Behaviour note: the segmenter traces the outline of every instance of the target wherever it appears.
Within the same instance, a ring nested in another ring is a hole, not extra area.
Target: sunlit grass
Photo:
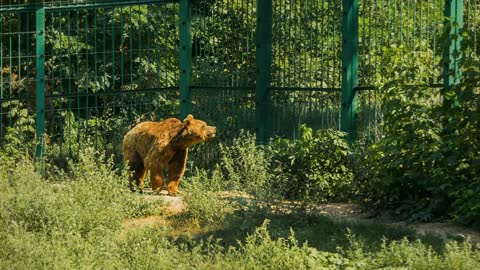
[[[384,267],[402,267],[410,269],[476,269],[480,267],[480,251],[468,241],[462,243],[452,242],[448,243],[436,237],[419,237],[414,231],[401,227],[369,221],[357,221],[337,219],[306,211],[301,207],[295,207],[286,211],[274,206],[275,201],[270,201],[260,190],[256,190],[258,197],[244,192],[220,192],[222,186],[213,179],[204,182],[213,175],[201,175],[197,180],[186,178],[182,195],[187,205],[183,211],[170,213],[161,211],[166,208],[160,195],[133,193],[128,190],[126,175],[113,171],[111,164],[89,148],[82,151],[78,162],[69,164],[69,172],[58,171],[45,180],[36,173],[31,159],[0,162],[0,269],[227,269],[348,269],[376,269]]]

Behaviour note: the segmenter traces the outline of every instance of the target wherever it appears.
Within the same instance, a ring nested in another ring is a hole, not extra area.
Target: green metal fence
[[[216,125],[219,130],[219,139],[226,140],[236,137],[240,129],[255,131],[255,114],[256,106],[255,102],[256,64],[256,0],[224,0],[222,1],[197,1],[192,7],[192,37],[191,41],[192,69],[191,87],[192,101],[192,111],[194,115]]]
[[[191,112],[197,117],[218,126],[220,141],[230,141],[243,129],[256,133],[259,142],[264,142],[271,136],[296,137],[299,125],[304,123],[314,128],[335,128],[349,132],[350,139],[366,143],[379,139],[378,125],[382,122],[381,85],[398,78],[397,68],[399,64],[424,67],[422,72],[414,73],[407,83],[428,85],[442,90],[457,82],[461,75],[458,63],[461,58],[460,44],[468,55],[479,55],[480,0],[342,0],[173,0],[129,1],[86,0],[82,1],[0,1],[0,142],[37,141],[37,157],[46,151],[61,156],[77,153],[82,142],[87,141],[110,153],[118,154],[123,134],[138,121],[159,120],[170,116],[182,117]]]
[[[315,129],[324,128],[340,128],[340,102],[341,76],[341,49],[342,31],[341,27],[342,15],[342,8],[338,1],[327,0],[313,1],[293,1],[273,1],[273,18],[272,79],[270,88],[272,103],[272,134],[280,134],[287,137],[295,137],[298,127],[303,123]]]
[[[39,137],[38,156],[45,148],[59,156],[77,153],[82,141],[87,141],[111,153],[117,153],[124,133],[137,121],[177,115],[179,74],[178,67],[178,3],[170,1],[124,1],[120,3],[109,1],[47,1],[34,5],[11,5],[1,9],[2,54],[0,66],[10,73],[2,78],[0,114],[2,118],[1,138],[5,138],[11,127],[19,128],[20,135],[29,138]],[[34,119],[36,123],[36,132],[30,129]],[[42,134],[47,136],[44,141]]]
[[[433,87],[441,87],[442,80],[441,76],[442,68],[441,62],[442,57],[440,39],[443,32],[445,0],[418,1],[414,0],[365,0],[359,2],[359,53],[357,123],[358,137],[366,143],[377,140],[382,135],[377,126],[382,120],[381,97],[381,89],[377,88],[388,82],[399,79],[401,70],[401,63],[394,59],[404,59],[406,65],[415,66],[422,66],[426,69],[420,74],[413,74],[406,83],[423,85],[427,84]]]

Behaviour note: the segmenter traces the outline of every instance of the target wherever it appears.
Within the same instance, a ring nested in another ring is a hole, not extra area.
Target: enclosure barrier
[[[377,125],[382,122],[380,86],[396,78],[391,64],[399,58],[409,63],[417,60],[430,67],[426,76],[412,78],[411,84],[426,84],[444,90],[459,82],[461,77],[459,62],[462,58],[462,46],[469,46],[469,54],[479,55],[478,36],[480,21],[480,0],[344,0],[340,2],[332,0],[193,0],[109,1],[105,0],[61,1],[12,1],[0,2],[0,69],[0,139],[2,143],[25,139],[36,141],[35,156],[40,159],[46,150],[62,155],[78,152],[81,141],[90,141],[108,153],[119,154],[123,134],[138,121],[157,120],[171,116],[185,117],[189,113],[218,126],[220,140],[227,141],[237,136],[240,129],[255,132],[258,143],[265,143],[273,136],[296,138],[300,124],[306,124],[315,129],[332,128],[347,132],[351,142],[369,143],[381,136]],[[466,32],[469,36],[466,43],[461,41]]]

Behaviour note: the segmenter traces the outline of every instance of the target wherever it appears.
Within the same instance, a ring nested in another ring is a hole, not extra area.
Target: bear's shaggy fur
[[[178,186],[185,171],[189,147],[214,137],[216,133],[216,128],[208,125],[203,121],[195,119],[192,115],[188,115],[183,123],[179,120],[175,118],[171,118],[158,122],[143,122],[138,124],[125,135],[123,142],[123,149],[124,161],[130,168],[132,174],[129,180],[131,184],[135,183],[138,187],[143,188],[146,172],[150,171],[151,186],[154,191],[160,191],[164,183],[164,171],[168,171],[168,195],[175,196],[178,192]]]

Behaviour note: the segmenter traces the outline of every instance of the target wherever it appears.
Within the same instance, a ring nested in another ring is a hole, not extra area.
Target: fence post
[[[461,36],[463,28],[463,0],[446,0],[444,13],[446,20],[447,37],[444,52],[444,86],[443,93],[444,95],[455,85],[459,83],[461,79],[460,60],[462,56],[461,45],[462,38]],[[444,105],[448,107],[453,105],[459,101],[456,100],[443,99],[445,100]]]
[[[181,120],[185,119],[188,114],[192,112],[192,105],[190,88],[192,68],[191,45],[192,45],[191,38],[191,0],[180,0],[179,23],[179,37],[180,41],[179,58],[179,64],[180,72],[179,77],[180,107],[180,118]]]
[[[36,22],[36,70],[35,68],[36,80],[35,84],[36,90],[36,155],[35,153],[37,168],[43,175],[44,171],[43,160],[45,128],[45,9],[43,5],[43,1],[37,1],[35,10]]]
[[[359,0],[343,0],[342,39],[342,81],[341,104],[341,130],[348,133],[348,139],[352,144],[356,139],[356,127],[355,120],[357,105],[357,95],[356,88],[358,85],[358,34]]]
[[[257,0],[256,37],[257,44],[256,49],[256,139],[258,144],[263,144],[267,142],[270,136],[271,128],[271,99],[269,89],[271,81],[272,44],[272,0]]]

